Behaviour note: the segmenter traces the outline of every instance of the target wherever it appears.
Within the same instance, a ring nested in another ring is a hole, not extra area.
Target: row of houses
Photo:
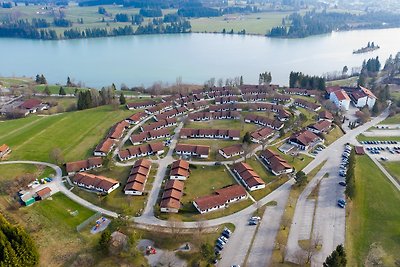
[[[156,101],[152,100],[145,100],[147,101],[142,101],[127,103],[126,106],[129,110],[143,109],[155,106],[157,104]]]
[[[293,105],[299,107],[307,109],[315,112],[321,109],[321,106],[315,103],[308,101],[307,101],[303,99],[295,99],[295,102],[294,100]]]
[[[311,97],[315,97],[315,96],[320,94],[320,91],[316,90],[305,89],[299,88],[284,88],[283,91],[284,94],[295,95]]]
[[[218,104],[220,104],[235,103],[239,102],[239,97],[237,96],[223,96],[219,97],[215,97],[215,103]]]
[[[140,133],[131,135],[129,139],[133,145],[137,145],[142,143],[145,142],[154,140],[159,139],[166,138],[171,136],[171,132],[170,129],[166,128],[164,128],[157,130],[153,130],[141,132]]]
[[[138,124],[148,116],[145,112],[138,112],[125,119],[125,121],[126,121],[131,124],[136,125]]]
[[[94,156],[98,156],[103,157],[107,156],[115,146],[117,141],[122,137],[125,131],[125,130],[129,128],[130,124],[127,119],[120,122],[119,122],[112,127],[111,128],[106,137],[106,138],[101,141],[96,147],[94,151]]]
[[[246,190],[242,186],[238,185],[232,185],[216,190],[213,194],[197,198],[193,202],[194,207],[197,209],[200,214],[208,213],[209,212],[228,207],[229,204],[242,200],[247,199],[248,196]]]
[[[103,161],[104,160],[100,157],[90,157],[89,159],[71,162],[66,163],[65,165],[68,175],[73,175],[78,172],[83,172],[102,167]]]
[[[22,116],[27,116],[27,115],[39,112],[39,111],[48,110],[50,104],[46,103],[45,103],[41,100],[36,98],[32,98],[25,100],[18,100],[21,98],[16,98],[16,99],[9,102],[0,107],[0,114],[2,115],[13,114],[19,114]]]
[[[245,187],[248,191],[253,191],[265,188],[265,183],[260,177],[252,168],[251,166],[246,163],[241,162],[234,164],[232,167],[232,171]]]
[[[181,208],[181,199],[183,195],[184,184],[182,181],[178,180],[173,180],[171,179],[166,182],[162,196],[161,195],[160,210],[161,212],[170,213],[178,213],[180,208]]]
[[[164,144],[161,142],[154,142],[156,143],[142,144],[144,145],[130,147],[126,149],[122,150],[119,151],[118,156],[121,161],[131,160],[131,159],[148,156],[153,155],[160,155],[164,153]]]
[[[272,119],[266,117],[260,116],[253,114],[249,114],[245,116],[244,121],[247,123],[254,123],[262,126],[272,128],[270,129],[276,130],[278,131],[284,127],[284,123],[278,120]]]
[[[186,128],[182,128],[180,132],[180,138],[184,139],[189,138],[202,138],[217,139],[238,140],[240,139],[240,130],[224,129],[198,129]]]
[[[242,95],[252,95],[267,94],[271,94],[279,87],[276,85],[243,85],[239,87]]]
[[[141,126],[141,130],[144,131],[159,130],[163,128],[175,126],[177,125],[177,119],[175,118],[166,118],[168,119],[163,119],[156,122],[151,123],[147,125],[143,125]]]
[[[182,144],[177,144],[175,148],[175,152],[177,155],[184,156],[196,157],[203,158],[208,158],[209,154],[210,148],[209,146],[200,145]]]
[[[260,155],[260,157],[264,162],[269,169],[274,175],[278,175],[287,174],[293,172],[294,170],[292,166],[288,164],[288,162],[284,159],[277,153],[269,149],[265,149]]]
[[[150,114],[148,115],[153,115],[162,113],[169,110],[173,108],[174,104],[173,102],[163,102],[161,103],[157,103],[155,106],[149,107],[145,109],[145,113]]]
[[[250,134],[251,140],[254,143],[260,143],[267,139],[272,137],[275,133],[275,132],[272,128],[264,127],[259,129],[258,129]]]
[[[92,191],[104,194],[108,194],[110,193],[120,186],[120,184],[118,181],[111,178],[96,175],[83,172],[78,172],[73,178],[73,183],[78,186],[86,189]]]
[[[151,163],[149,160],[145,159],[141,159],[136,161],[131,170],[126,184],[124,188],[124,193],[127,195],[141,195],[144,193],[146,182],[150,173],[151,167]]]
[[[240,113],[236,111],[220,111],[218,112],[198,112],[189,114],[188,117],[190,121],[206,121],[213,120],[232,119],[240,119]]]
[[[154,119],[157,121],[173,118],[184,114],[188,111],[187,110],[185,107],[177,107],[172,109],[154,116]]]
[[[241,144],[236,144],[223,148],[219,149],[219,154],[223,156],[223,157],[227,159],[230,158],[237,156],[242,155],[244,154],[244,150]]]
[[[189,163],[183,160],[177,160],[172,163],[170,173],[170,179],[166,182],[163,193],[161,198],[160,207],[161,212],[174,213],[178,212],[181,206],[181,199],[183,195],[184,183],[182,182],[188,178],[190,174]]]
[[[189,177],[190,173],[189,164],[187,161],[183,160],[179,159],[181,160],[174,161],[171,166],[170,175],[170,179],[173,180],[180,180],[184,181],[185,180]]]

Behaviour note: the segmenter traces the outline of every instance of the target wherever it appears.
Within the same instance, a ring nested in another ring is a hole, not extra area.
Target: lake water
[[[212,77],[225,78],[243,75],[245,83],[257,83],[259,72],[272,71],[273,83],[285,85],[288,81],[290,71],[301,71],[308,74],[321,75],[326,72],[339,71],[346,65],[350,68],[360,66],[364,59],[379,56],[383,65],[387,57],[400,51],[400,29],[369,30],[342,32],[310,37],[303,39],[275,39],[258,36],[247,36],[212,34],[148,35],[90,39],[50,41],[15,39],[0,39],[0,76],[34,76],[38,73],[43,73],[49,82],[65,83],[68,75],[76,82],[81,81],[87,86],[98,87],[114,83],[118,86],[125,82],[128,86],[141,85],[149,86],[156,81],[175,83],[177,77],[181,77],[183,82],[201,84]],[[366,45],[368,41],[373,41],[382,48],[369,53],[353,55],[352,51]]]

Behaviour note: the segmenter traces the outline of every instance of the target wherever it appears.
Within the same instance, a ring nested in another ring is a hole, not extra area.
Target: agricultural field
[[[281,25],[283,18],[290,14],[290,12],[263,12],[265,13],[250,14],[246,15],[242,14],[232,14],[220,17],[202,18],[196,18],[190,20],[192,27],[192,32],[206,32],[211,33],[216,32],[220,32],[224,29],[228,32],[232,30],[236,33],[245,29],[246,34],[265,35],[271,28]]]
[[[326,82],[326,86],[356,86],[357,84],[358,76],[354,76],[356,77],[352,77],[344,79],[339,80],[329,81]]]
[[[400,241],[400,211],[398,208],[400,204],[400,194],[385,176],[375,165],[367,155],[356,157],[355,184],[356,192],[354,200],[350,203],[350,209],[347,211],[348,215],[346,225],[347,229],[346,234],[346,249],[348,262],[348,266],[358,266],[367,265],[366,260],[368,256],[381,260],[383,266],[395,266],[395,260],[399,261]]]
[[[80,111],[47,116],[30,116],[26,118],[1,122],[0,133],[0,141],[9,145],[13,151],[8,158],[11,160],[33,160],[49,162],[49,152],[55,148],[60,148],[66,161],[80,160],[91,155],[94,148],[104,137],[112,125],[134,113],[122,107],[116,110],[109,106],[103,106],[101,107]]]
[[[393,161],[389,162],[382,162],[382,164],[389,173],[399,182],[400,182],[400,162],[398,161]]]

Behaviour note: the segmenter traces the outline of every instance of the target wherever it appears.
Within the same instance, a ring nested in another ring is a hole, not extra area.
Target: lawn
[[[0,196],[0,211],[13,222],[22,225],[33,238],[39,251],[40,257],[40,262],[39,266],[55,266],[70,265],[77,255],[87,253],[92,249],[98,241],[99,235],[95,236],[86,234],[81,234],[77,232],[75,227],[93,214],[93,212],[77,204],[69,199],[61,193],[57,193],[50,199],[38,202],[31,206],[13,210],[8,209],[8,203],[12,200],[7,196]],[[78,209],[78,214],[74,217],[69,213]]]
[[[397,114],[391,117],[389,117],[380,123],[381,124],[400,124],[400,114]]]
[[[39,117],[33,116],[20,119],[1,122],[0,133],[0,141],[9,145],[13,151],[10,155],[9,160],[25,160],[50,161],[49,156],[49,152],[54,148],[60,148],[66,161],[80,160],[92,155],[93,148],[102,140],[113,124],[127,117],[133,113],[121,107],[117,110],[113,110],[109,105],[96,108],[74,112],[70,112],[57,115]]]
[[[250,165],[253,169],[260,177],[266,184],[274,180],[279,177],[274,175],[270,172],[257,160],[255,156],[253,156],[245,161],[246,163]]]
[[[284,154],[279,151],[276,147],[273,146],[268,148],[276,152],[283,158],[291,165],[295,168],[296,171],[300,171],[301,170],[310,163],[313,159],[312,157],[303,154],[299,154],[294,156],[288,154]]]
[[[35,165],[29,164],[6,164],[4,165],[0,165],[0,182],[10,180],[28,173],[38,174],[38,169]]]
[[[83,198],[94,204],[104,208],[110,210],[126,215],[132,216],[136,216],[144,209],[147,199],[147,195],[139,196],[129,196],[124,194],[123,190],[127,180],[131,167],[113,167],[112,170],[108,170],[106,171],[102,170],[94,173],[118,180],[121,184],[121,186],[106,196],[102,196],[95,193],[85,191],[77,187],[73,189],[73,192]],[[154,177],[156,173],[157,167],[153,164],[149,177],[146,183],[146,191],[150,191]]]
[[[325,134],[325,140],[324,144],[327,146],[331,144],[336,141],[336,140],[342,136],[343,136],[343,133],[339,127],[333,124],[333,128],[334,127],[328,134]]]
[[[224,28],[228,33],[232,28],[235,33],[244,29],[246,30],[246,33],[251,34],[264,35],[273,27],[278,26],[282,23],[282,18],[290,14],[285,12],[262,12],[264,13],[251,14],[247,15],[239,14],[232,14],[225,16],[220,17],[204,18],[198,18],[190,20],[192,27],[192,32],[221,32]]]
[[[245,123],[241,120],[209,120],[211,121],[199,122],[190,122],[186,123],[184,127],[186,128],[205,129],[227,129],[240,130],[241,132],[241,137],[243,137],[244,136],[246,132],[251,132],[257,129],[258,127],[257,125],[249,123]]]
[[[369,137],[362,134],[361,134],[357,136],[357,140],[360,141],[400,141],[400,136],[373,136]]]
[[[395,260],[399,260],[400,242],[400,194],[388,180],[383,173],[379,170],[368,156],[364,155],[356,158],[356,193],[355,198],[350,205],[346,225],[346,251],[348,255],[348,266],[360,266],[365,264],[365,261],[370,249],[371,244],[378,243],[384,252],[382,266],[395,266]]]
[[[232,184],[237,184],[235,180],[226,169],[224,166],[197,166],[191,165],[190,167],[191,173],[189,178],[185,181],[184,194],[181,202],[182,206],[178,214],[161,214],[161,219],[173,219],[181,221],[194,221],[200,219],[213,219],[231,214],[241,210],[248,206],[253,202],[249,199],[232,204],[227,208],[201,215],[194,207],[192,203],[195,198],[212,194],[216,190]]]
[[[356,86],[357,84],[358,76],[354,77],[352,77],[344,79],[331,81],[327,81],[326,87],[327,86]]]
[[[400,182],[400,161],[388,161],[386,162],[382,162],[382,163],[388,172],[396,179]]]
[[[242,141],[224,140],[223,140],[199,138],[200,139],[179,139],[179,144],[194,144],[199,145],[210,146],[210,150],[208,159],[207,160],[213,161],[234,160],[240,156],[238,156],[228,159],[226,159],[218,153],[218,150],[225,147],[240,143]],[[201,160],[200,158],[196,158],[195,160]]]

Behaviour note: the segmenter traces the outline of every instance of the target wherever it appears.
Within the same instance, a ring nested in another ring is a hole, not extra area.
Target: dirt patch
[[[365,261],[365,265],[366,267],[381,266],[385,266],[384,261],[385,257],[386,259],[386,254],[384,250],[380,244],[378,243],[373,243],[372,245],[371,243],[370,249],[368,253],[367,257]]]

